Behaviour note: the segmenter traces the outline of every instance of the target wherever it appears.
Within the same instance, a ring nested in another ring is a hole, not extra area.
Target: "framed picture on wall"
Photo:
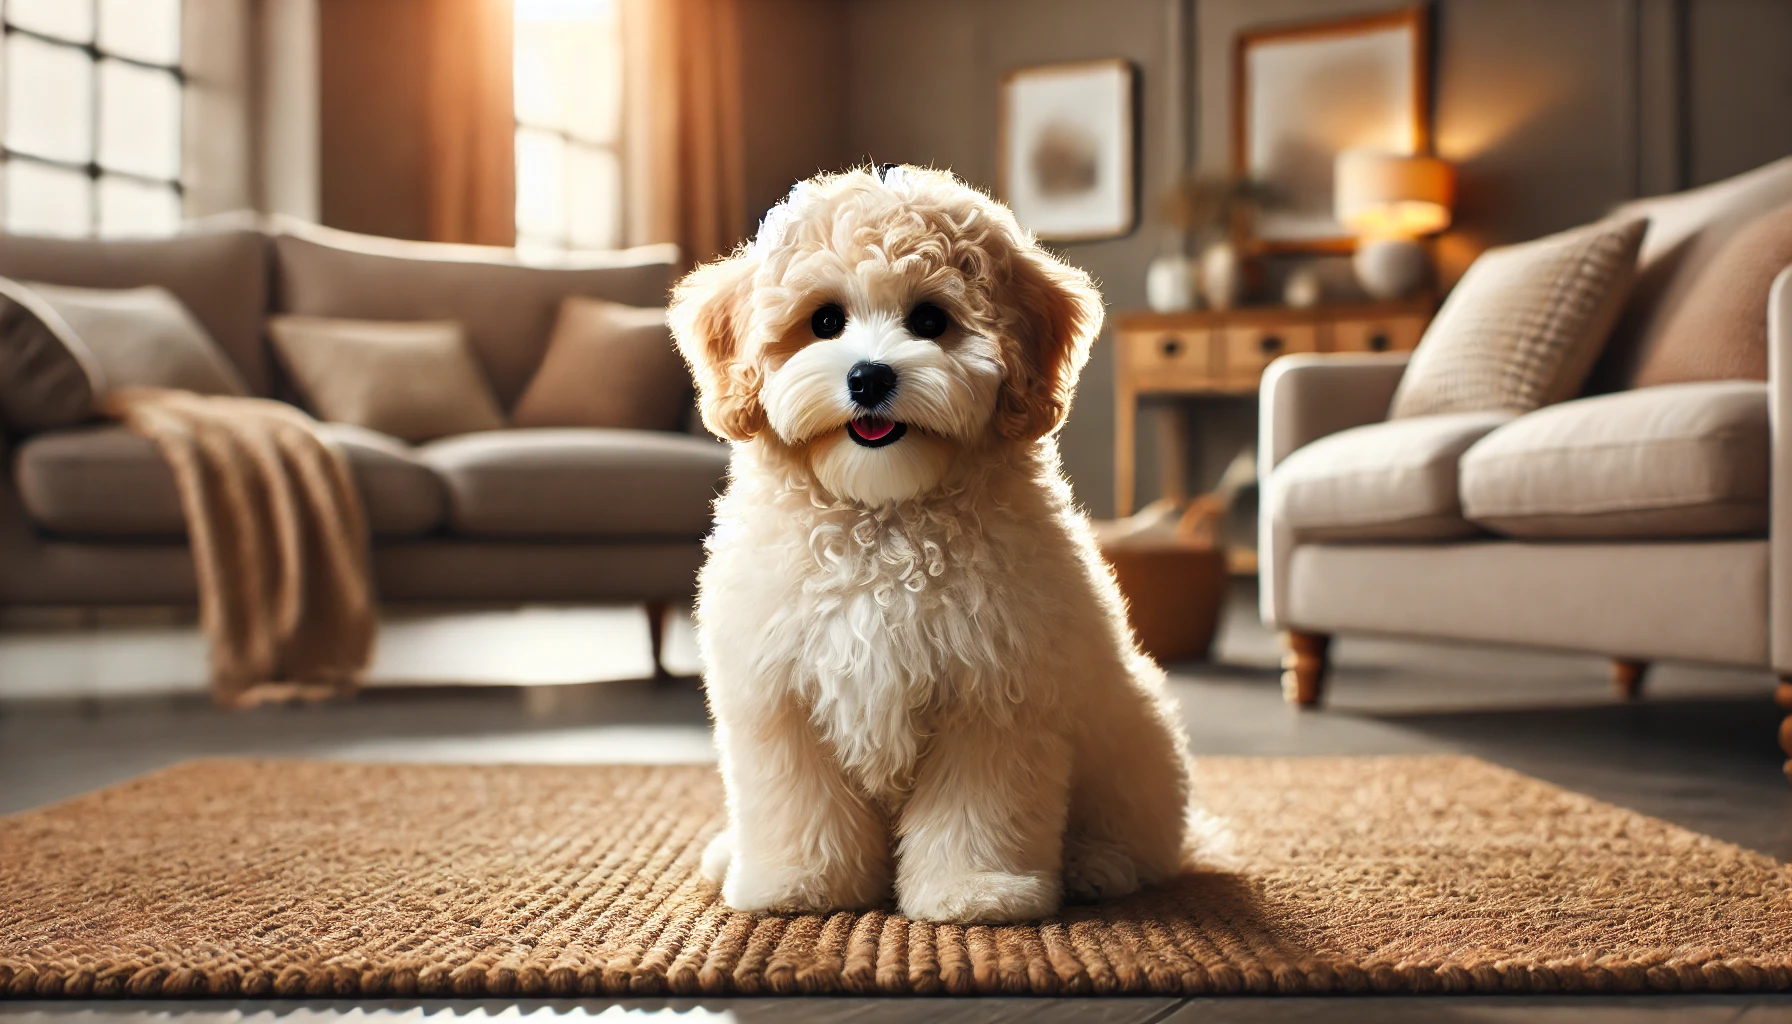
[[[1112,59],[1028,67],[1007,72],[1001,83],[999,126],[999,190],[1021,224],[1046,241],[1075,241],[1113,238],[1129,234],[1137,224],[1136,96],[1138,71],[1128,60]]]
[[[1355,239],[1333,216],[1333,169],[1336,155],[1345,149],[1364,148],[1402,154],[1429,153],[1429,82],[1426,9],[1417,7],[1372,15],[1241,32],[1234,47],[1233,142],[1235,172],[1265,185],[1272,199],[1257,216],[1255,244],[1268,251],[1301,252],[1349,251]]]

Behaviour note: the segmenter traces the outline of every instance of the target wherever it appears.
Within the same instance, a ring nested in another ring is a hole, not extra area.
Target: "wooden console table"
[[[1400,351],[1415,348],[1435,308],[1431,297],[1394,303],[1323,306],[1306,309],[1283,307],[1244,307],[1223,311],[1201,311],[1175,314],[1129,313],[1119,317],[1116,383],[1116,514],[1123,517],[1135,511],[1137,406],[1140,395],[1255,395],[1264,369],[1274,358],[1291,353]],[[1166,497],[1185,499],[1186,424],[1179,410],[1167,419],[1159,460]]]

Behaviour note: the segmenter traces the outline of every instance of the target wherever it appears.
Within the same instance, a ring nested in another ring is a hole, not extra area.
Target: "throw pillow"
[[[1792,264],[1792,204],[1758,218],[1725,242],[1705,266],[1696,270],[1688,290],[1665,319],[1662,328],[1641,353],[1632,386],[1739,379],[1763,381],[1767,380],[1767,306],[1769,289],[1778,272]]]
[[[664,309],[635,307],[581,296],[564,299],[542,362],[513,410],[512,421],[518,427],[602,427],[676,431],[688,404],[691,387],[689,375],[671,339]]]
[[[1487,250],[1470,266],[1422,337],[1393,399],[1389,418],[1456,412],[1507,411],[1520,414],[1577,395],[1615,322],[1634,277],[1636,255],[1648,222],[1639,218],[1621,223],[1600,223],[1521,244]]]
[[[270,319],[269,328],[276,352],[310,410],[322,420],[364,427],[412,442],[502,428],[505,420],[458,323],[447,321],[408,322],[359,320],[306,316],[283,316]]]
[[[30,283],[0,278],[0,416],[11,429],[26,432],[70,426],[92,418],[99,399],[112,390],[136,386],[182,389],[199,393],[242,396],[250,392],[240,373],[186,307],[169,290],[155,286],[124,289],[92,289]]]

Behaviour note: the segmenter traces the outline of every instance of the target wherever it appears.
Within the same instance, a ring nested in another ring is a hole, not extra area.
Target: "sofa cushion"
[[[636,307],[570,295],[563,303],[542,364],[512,411],[512,424],[521,427],[591,427],[660,430],[677,430],[691,400],[691,377],[667,327],[665,308]]]
[[[421,447],[422,458],[444,479],[450,495],[449,526],[458,534],[497,537],[699,537],[709,528],[712,502],[726,474],[730,449],[716,441],[668,432],[569,428],[492,431],[439,440]]]
[[[1646,229],[1646,220],[1594,224],[1529,242],[1490,249],[1480,255],[1453,289],[1417,346],[1393,399],[1389,418],[1498,409],[1521,413],[1578,395],[1631,289],[1637,251]]]
[[[1458,495],[1457,462],[1463,452],[1489,432],[1513,419],[1511,412],[1473,412],[1410,418],[1361,426],[1324,437],[1295,451],[1272,472],[1269,483],[1270,513],[1302,540],[1417,540],[1469,536],[1479,531],[1461,516]]]
[[[109,537],[177,538],[186,536],[186,526],[173,474],[150,441],[116,424],[37,434],[20,445],[16,457],[16,479],[26,512],[38,526],[62,535]],[[414,450],[393,438],[357,427],[325,423],[322,433],[346,453],[374,533],[383,536],[417,536],[435,529],[445,519],[446,499],[442,483],[416,456]]]
[[[1764,534],[1768,518],[1770,444],[1766,384],[1726,381],[1667,385],[1583,399],[1538,410],[1492,432],[1468,450],[1461,462],[1461,496],[1465,517],[1484,527],[1513,537],[1546,539],[1671,538]]]
[[[122,289],[94,289],[20,282],[0,277],[0,416],[10,428],[24,432],[69,427],[91,420],[107,393],[133,387],[171,388],[215,395],[245,396],[251,392],[237,369],[178,298],[159,285]]]
[[[245,228],[240,218],[225,217],[197,223],[189,232],[157,239],[71,239],[0,234],[0,276],[27,281],[99,289],[120,289],[156,285],[173,293],[228,355],[255,394],[269,395],[270,380],[261,327],[268,308],[268,240],[259,231]]]
[[[369,321],[310,316],[281,316],[270,319],[269,332],[280,358],[313,414],[328,421],[354,424],[411,442],[502,428],[505,421],[457,322],[424,322]]]
[[[1676,309],[1665,317],[1648,350],[1640,353],[1634,377],[1634,387],[1698,381],[1768,379],[1767,308],[1772,281],[1784,269],[1792,264],[1792,204],[1756,219],[1728,239],[1705,266],[1688,270],[1690,285]]]
[[[540,363],[563,297],[581,295],[637,306],[664,306],[677,262],[676,246],[657,245],[606,253],[579,254],[552,265],[526,265],[509,249],[382,239],[284,221],[275,237],[277,312],[372,320],[447,320],[461,323],[501,404],[507,409],[518,397]]]
[[[1608,345],[1590,379],[1588,391],[1604,392],[1636,386],[1638,368],[1689,298],[1700,275],[1736,234],[1767,213],[1792,202],[1792,157],[1786,157],[1737,176],[1684,192],[1642,199],[1623,204],[1609,219],[1616,221],[1642,216],[1651,222],[1639,254],[1636,281]]]

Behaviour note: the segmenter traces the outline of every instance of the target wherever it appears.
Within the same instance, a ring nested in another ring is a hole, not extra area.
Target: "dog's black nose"
[[[895,390],[897,383],[897,373],[889,366],[882,363],[862,361],[853,366],[847,374],[847,389],[854,403],[868,409],[877,407]]]

